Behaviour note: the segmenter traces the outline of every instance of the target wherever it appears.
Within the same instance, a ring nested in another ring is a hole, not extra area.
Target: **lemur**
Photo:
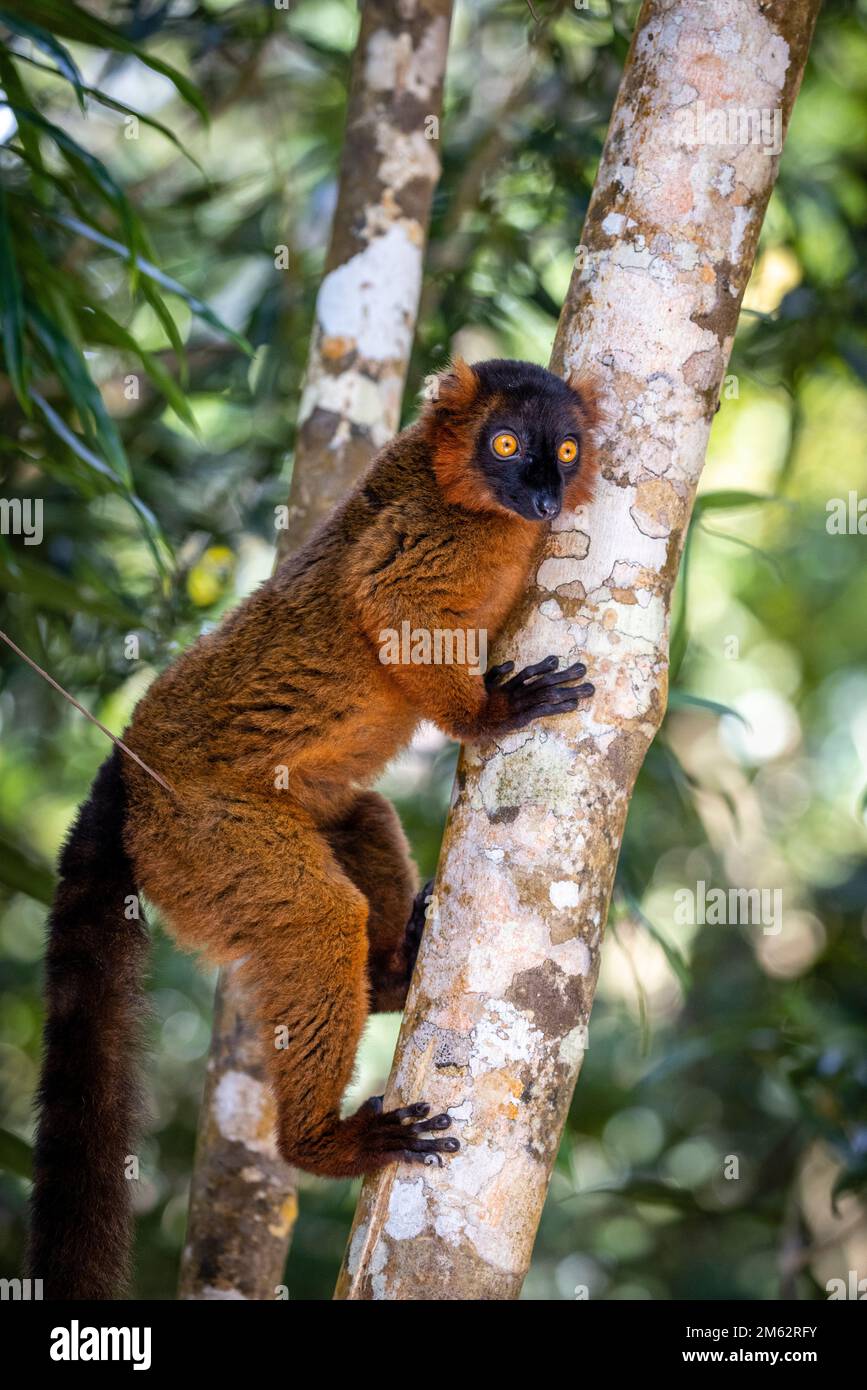
[[[418,879],[397,814],[370,784],[426,718],[459,742],[493,738],[572,710],[594,692],[582,663],[560,670],[554,655],[516,673],[511,661],[478,675],[465,664],[382,663],[382,635],[409,620],[413,629],[498,632],[527,585],[548,522],[589,499],[596,464],[592,437],[598,414],[593,387],[520,361],[492,360],[470,366],[458,358],[439,380],[419,419],[380,451],[361,480],[297,554],[154,681],[134,711],[124,742],[141,764],[116,749],[102,766],[62,851],[46,963],[47,1015],[35,1168],[30,1265],[49,1298],[115,1297],[128,1276],[131,1223],[124,1159],[134,1150],[140,1103],[134,1058],[142,1016],[147,937],[142,916],[128,910],[141,892],[160,910],[175,941],[214,964],[236,963],[259,1024],[277,1111],[277,1145],[287,1161],[311,1173],[348,1178],[401,1161],[437,1161],[460,1148],[447,1114],[431,1115],[423,1098],[387,1112],[375,1097],[346,1119],[339,1110],[367,1013],[402,1009],[425,917]]]

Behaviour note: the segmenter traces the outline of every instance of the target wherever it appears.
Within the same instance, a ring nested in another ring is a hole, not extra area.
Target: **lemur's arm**
[[[518,730],[536,718],[569,712],[594,691],[590,684],[576,685],[587,669],[579,662],[560,672],[555,655],[512,675],[515,663],[507,662],[482,674],[470,660],[447,662],[411,658],[404,633],[426,634],[432,650],[436,632],[464,633],[464,654],[480,651],[479,635],[467,618],[478,604],[478,568],[467,567],[467,555],[448,537],[415,528],[412,515],[401,517],[389,511],[365,535],[365,574],[358,593],[362,629],[412,706],[452,737],[463,742]]]

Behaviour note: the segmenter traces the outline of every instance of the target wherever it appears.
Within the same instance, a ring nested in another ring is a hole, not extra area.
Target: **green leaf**
[[[86,361],[78,349],[37,305],[29,304],[26,311],[28,321],[54,369],[62,382],[79,415],[85,436],[92,449],[98,449],[107,463],[116,482],[129,487],[132,483],[130,470],[119,434],[90,375]]]
[[[742,547],[755,554],[771,568],[778,580],[782,582],[784,577],[782,568],[777,560],[772,554],[741,537],[731,535],[725,532],[719,531],[702,523],[703,532],[707,535]]]
[[[132,255],[128,248],[76,218],[63,214],[58,214],[52,219],[127,260],[134,260],[141,273],[167,291],[177,295],[184,300],[195,314],[232,341],[249,356],[253,356],[253,348],[247,339],[222,322],[210,307],[189,292],[178,282],[148,261]]]
[[[207,124],[207,110],[197,89],[191,81],[167,63],[149,54],[139,45],[126,38],[119,30],[92,15],[69,0],[6,0],[5,8],[10,14],[20,15],[28,22],[40,24],[53,33],[64,38],[132,56],[169,79],[186,103],[198,112]]]
[[[38,25],[17,17],[4,8],[0,8],[0,21],[15,33],[31,41],[44,52],[54,59],[57,69],[74,87],[80,108],[85,113],[84,88],[81,74],[70,53],[50,32]],[[22,56],[17,53],[13,55],[16,59]]]
[[[74,432],[66,424],[49,403],[36,390],[31,389],[31,398],[42,412],[50,429],[90,468],[117,486],[122,482],[110,467],[97,455],[87,448]]]
[[[31,390],[31,397],[41,410],[50,428],[82,461],[115,484],[135,512],[140,524],[144,537],[159,572],[167,580],[171,574],[162,551],[171,554],[171,550],[154,514],[125,482],[117,477],[108,466],[83,443],[37,391]]]
[[[0,1129],[0,1167],[6,1171],[31,1181],[33,1170],[33,1154],[29,1145],[17,1135],[5,1129]]]
[[[177,357],[182,382],[186,384],[188,378],[186,348],[175,320],[167,304],[151,282],[146,277],[140,281],[141,293],[156,315]]]
[[[127,239],[131,264],[134,268],[138,252],[146,248],[147,240],[146,235],[123,190],[102,162],[79,144],[57,125],[49,121],[33,110],[7,102],[18,120],[32,125],[49,136],[59,148],[72,169],[88,181],[106,202],[117,211]]]
[[[83,84],[82,91],[100,104],[119,113],[134,117],[143,124],[155,130],[172,143],[184,157],[188,159],[203,176],[208,179],[201,164],[169,127],[160,121],[128,105],[98,88]],[[16,53],[15,58],[41,71],[57,75],[56,70],[26,55]]]
[[[29,165],[36,179],[35,190],[39,196],[41,182],[49,176],[42,158],[39,137],[35,130],[25,123],[23,127],[19,124],[18,133],[22,147],[22,156]],[[20,79],[18,72],[7,51],[0,43],[0,79],[6,100],[26,108],[29,103],[29,97]]]
[[[98,594],[17,552],[13,562],[0,550],[0,590],[25,596],[37,606],[72,617],[83,612],[117,625],[131,627],[140,621],[141,615],[137,610],[109,593]]]
[[[0,311],[2,315],[2,335],[7,371],[17,398],[28,415],[32,413],[26,390],[27,366],[24,353],[23,329],[24,315],[20,281],[12,243],[5,193],[0,184]]]
[[[22,892],[39,902],[50,905],[54,889],[54,876],[46,866],[38,863],[13,844],[0,836],[0,882],[7,888],[16,892]]]
[[[741,507],[783,500],[772,495],[755,493],[744,490],[728,489],[708,492],[700,494],[696,497],[694,507],[694,514],[699,517],[708,511],[730,508]]]
[[[639,921],[662,950],[670,967],[677,978],[684,992],[688,993],[692,985],[692,974],[688,961],[678,948],[668,941],[655,925],[644,913],[637,898],[629,889],[622,887],[620,890],[631,914]]]
[[[612,914],[609,923],[611,934],[620,947],[627,962],[636,992],[639,1014],[639,1029],[641,1054],[646,1056],[650,1049],[650,1027],[649,1014],[647,1006],[647,994],[631,953],[627,945],[621,941],[615,916]]]
[[[79,315],[79,320],[83,334],[89,342],[97,342],[117,348],[138,357],[150,378],[167,399],[175,412],[188,426],[195,435],[200,436],[199,427],[186,396],[172,376],[155,356],[140,347],[133,336],[104,311],[96,306],[88,306],[87,310]]]
[[[733,707],[676,689],[669,692],[669,708],[678,708],[695,707],[705,709],[722,716],[730,716],[738,720],[747,730],[751,729],[748,721],[737,711]]]
[[[680,671],[686,652],[689,640],[688,621],[688,591],[690,566],[694,528],[690,527],[687,532],[680,570],[675,588],[669,648],[669,682],[673,683]]]

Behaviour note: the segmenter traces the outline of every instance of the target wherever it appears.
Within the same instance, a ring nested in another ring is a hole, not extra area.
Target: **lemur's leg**
[[[168,916],[182,944],[206,945],[213,958],[241,959],[240,975],[257,1012],[268,1069],[278,1108],[278,1143],[285,1160],[311,1172],[334,1177],[356,1176],[399,1160],[419,1160],[457,1149],[457,1140],[433,1136],[452,1123],[446,1114],[427,1119],[429,1107],[422,1102],[383,1114],[379,1101],[369,1101],[354,1117],[340,1119],[340,1101],[351,1077],[359,1038],[368,1012],[368,901],[342,870],[329,845],[303,809],[279,798],[263,801],[243,797],[227,805],[201,805],[181,818],[167,817],[163,827],[170,855],[157,867],[151,859],[144,888]]]
[[[391,803],[375,792],[360,793],[348,814],[325,834],[344,873],[364,893],[369,905],[367,932],[369,944],[368,972],[371,988],[371,1010],[377,1013],[403,1009],[424,925],[425,901],[431,886],[418,891],[418,875],[398,816]]]

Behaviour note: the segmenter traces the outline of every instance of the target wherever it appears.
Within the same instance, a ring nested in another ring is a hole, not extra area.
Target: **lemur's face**
[[[447,476],[451,498],[474,510],[509,511],[530,522],[552,521],[566,504],[574,507],[587,498],[594,464],[590,436],[595,417],[595,405],[586,390],[575,388],[548,371],[532,364],[506,360],[494,360],[469,366],[457,363],[446,383],[445,397],[435,415],[436,429],[433,438],[439,461],[438,472]]]
[[[541,390],[535,387],[502,393],[503,398],[490,413],[479,433],[473,463],[483,475],[494,498],[503,506],[529,521],[549,521],[559,515],[568,483],[576,477],[581,465],[583,426],[572,391],[559,379],[551,377]]]

